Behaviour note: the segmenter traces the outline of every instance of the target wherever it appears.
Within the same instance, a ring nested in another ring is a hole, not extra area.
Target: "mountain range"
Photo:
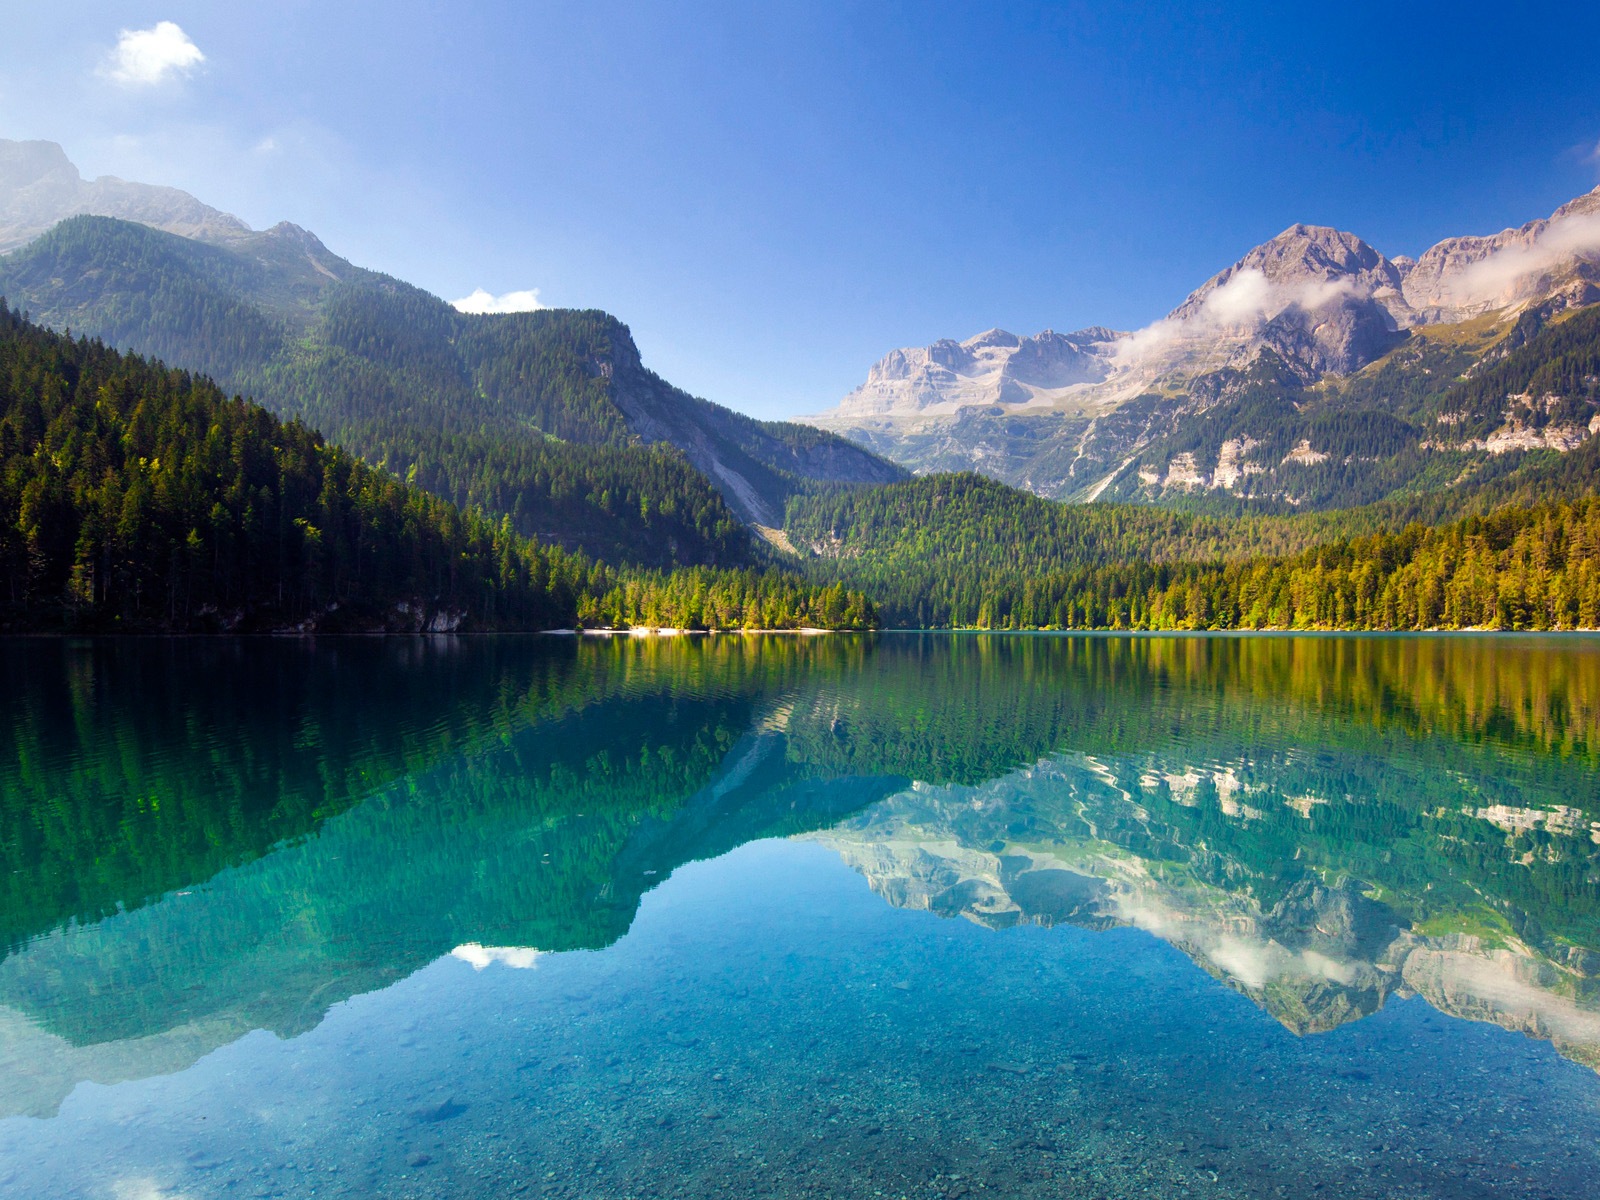
[[[1352,233],[1297,224],[1212,277],[1162,320],[1132,333],[1102,327],[1023,338],[1001,331],[889,354],[841,407],[809,423],[759,421],[685,393],[647,368],[625,324],[601,310],[465,313],[422,289],[351,263],[292,223],[259,230],[172,189],[81,176],[58,145],[0,142],[0,296],[37,322],[160,359],[299,421],[399,481],[489,518],[495,528],[629,569],[787,567],[769,586],[831,612],[843,586],[873,597],[892,624],[997,628],[1588,627],[1600,597],[1589,526],[1600,454],[1600,188],[1515,231],[1443,241],[1416,260],[1386,256]],[[640,605],[662,582],[622,587],[605,613],[663,623]],[[683,619],[727,625],[733,610],[706,617],[687,582],[674,604]],[[183,559],[186,529],[162,542]],[[68,545],[56,565],[76,571]]]
[[[1459,411],[1446,404],[1449,390],[1544,327],[1600,299],[1600,192],[1600,187],[1542,219],[1494,235],[1447,238],[1416,258],[1388,257],[1351,232],[1297,223],[1206,281],[1163,319],[1132,333],[1100,327],[1023,338],[995,328],[967,339],[893,351],[872,367],[865,382],[829,412],[808,418],[918,470],[975,470],[1050,498],[1189,501],[1208,495],[1280,510],[1342,506],[1381,498],[1398,457],[1447,453],[1475,458],[1530,449],[1568,450],[1592,436],[1593,398],[1558,423],[1544,419],[1549,398],[1506,395],[1491,427],[1461,437]],[[1383,426],[1382,445],[1345,446],[1349,438],[1318,436],[1313,421],[1334,418]],[[1255,410],[1216,445],[1191,445],[1199,428],[1231,422],[1242,406]],[[1336,487],[1319,486],[1314,468],[1336,457],[1345,469]]]
[[[346,448],[451,501],[509,517],[520,533],[611,559],[657,567],[688,564],[741,565],[762,555],[748,529],[781,526],[786,500],[818,483],[882,483],[904,477],[904,470],[836,436],[800,424],[759,421],[688,395],[647,370],[626,326],[605,312],[562,310],[490,315],[462,313],[421,289],[347,262],[306,230],[285,222],[261,232],[176,190],[104,178],[85,182],[58,145],[43,142],[0,142],[0,249],[0,294],[35,320],[208,375],[282,415],[301,418]]]

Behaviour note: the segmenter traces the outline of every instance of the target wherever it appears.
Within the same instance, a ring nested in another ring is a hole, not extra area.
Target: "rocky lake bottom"
[[[1146,932],[1024,928],[996,931],[887,907],[822,847],[765,841],[686,869],[648,898],[630,934],[612,948],[528,958],[470,946],[386,990],[339,1003],[314,1030],[286,1041],[258,1031],[170,1077],[77,1089],[55,1118],[0,1122],[0,1189],[29,1197],[391,1196],[395,1197],[958,1196],[1589,1196],[1600,1188],[1600,1078],[1517,1033],[1443,1016],[1416,998],[1334,1032],[1301,1038]]]

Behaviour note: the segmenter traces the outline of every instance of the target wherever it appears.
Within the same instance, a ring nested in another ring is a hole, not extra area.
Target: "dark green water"
[[[1119,638],[887,635],[812,639],[0,642],[0,1196],[156,1200],[267,1196],[1065,1196],[1592,1197],[1600,1191],[1600,640],[1584,637]]]

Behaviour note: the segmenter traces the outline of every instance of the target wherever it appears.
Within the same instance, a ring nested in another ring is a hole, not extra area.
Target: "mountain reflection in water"
[[[627,934],[644,895],[685,865],[763,838],[801,836],[833,851],[889,903],[1001,929],[1024,924],[1145,929],[1303,1035],[1374,1015],[1392,997],[1420,996],[1438,1011],[1545,1039],[1572,1060],[1600,1069],[1600,641],[1586,638],[1159,638],[882,635],[875,638],[560,639],[481,638],[383,642],[9,642],[0,647],[9,693],[0,705],[0,1115],[51,1116],[76,1086],[169,1075],[260,1028],[291,1039],[317,1027],[333,1004],[390,986],[448,955],[478,970],[540,968],[559,952],[609,947]]]

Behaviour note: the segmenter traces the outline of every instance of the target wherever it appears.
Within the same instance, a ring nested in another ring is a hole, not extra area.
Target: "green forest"
[[[99,342],[49,333],[0,306],[0,572],[0,627],[10,630],[155,631],[298,629],[544,629],[586,624],[789,628],[874,620],[866,599],[777,570],[703,568],[684,577],[614,568],[524,537],[511,524],[444,501],[325,442],[320,433],[223,393],[210,381],[110,350]]]
[[[907,562],[894,583],[883,563],[873,562],[871,593],[879,601],[887,625],[997,629],[1227,630],[1412,630],[1445,629],[1566,630],[1600,627],[1600,498],[1590,496],[1575,502],[1505,508],[1438,527],[1411,524],[1402,530],[1331,541],[1294,554],[1223,561],[1130,560],[1041,571],[992,569],[981,574],[927,560]]]
[[[1506,503],[1484,495],[1471,514],[1435,524],[1402,520],[1406,508],[1391,503],[1297,517],[1215,517],[1133,505],[1068,505],[1040,499],[975,475],[935,476],[880,488],[801,498],[792,503],[788,535],[828,607],[828,625],[861,626],[851,597],[866,596],[884,625],[915,628],[1199,630],[1416,630],[1441,629],[1568,630],[1600,628],[1600,505],[1592,445],[1567,456],[1545,475],[1555,500],[1535,499],[1543,489],[1517,485]]]

